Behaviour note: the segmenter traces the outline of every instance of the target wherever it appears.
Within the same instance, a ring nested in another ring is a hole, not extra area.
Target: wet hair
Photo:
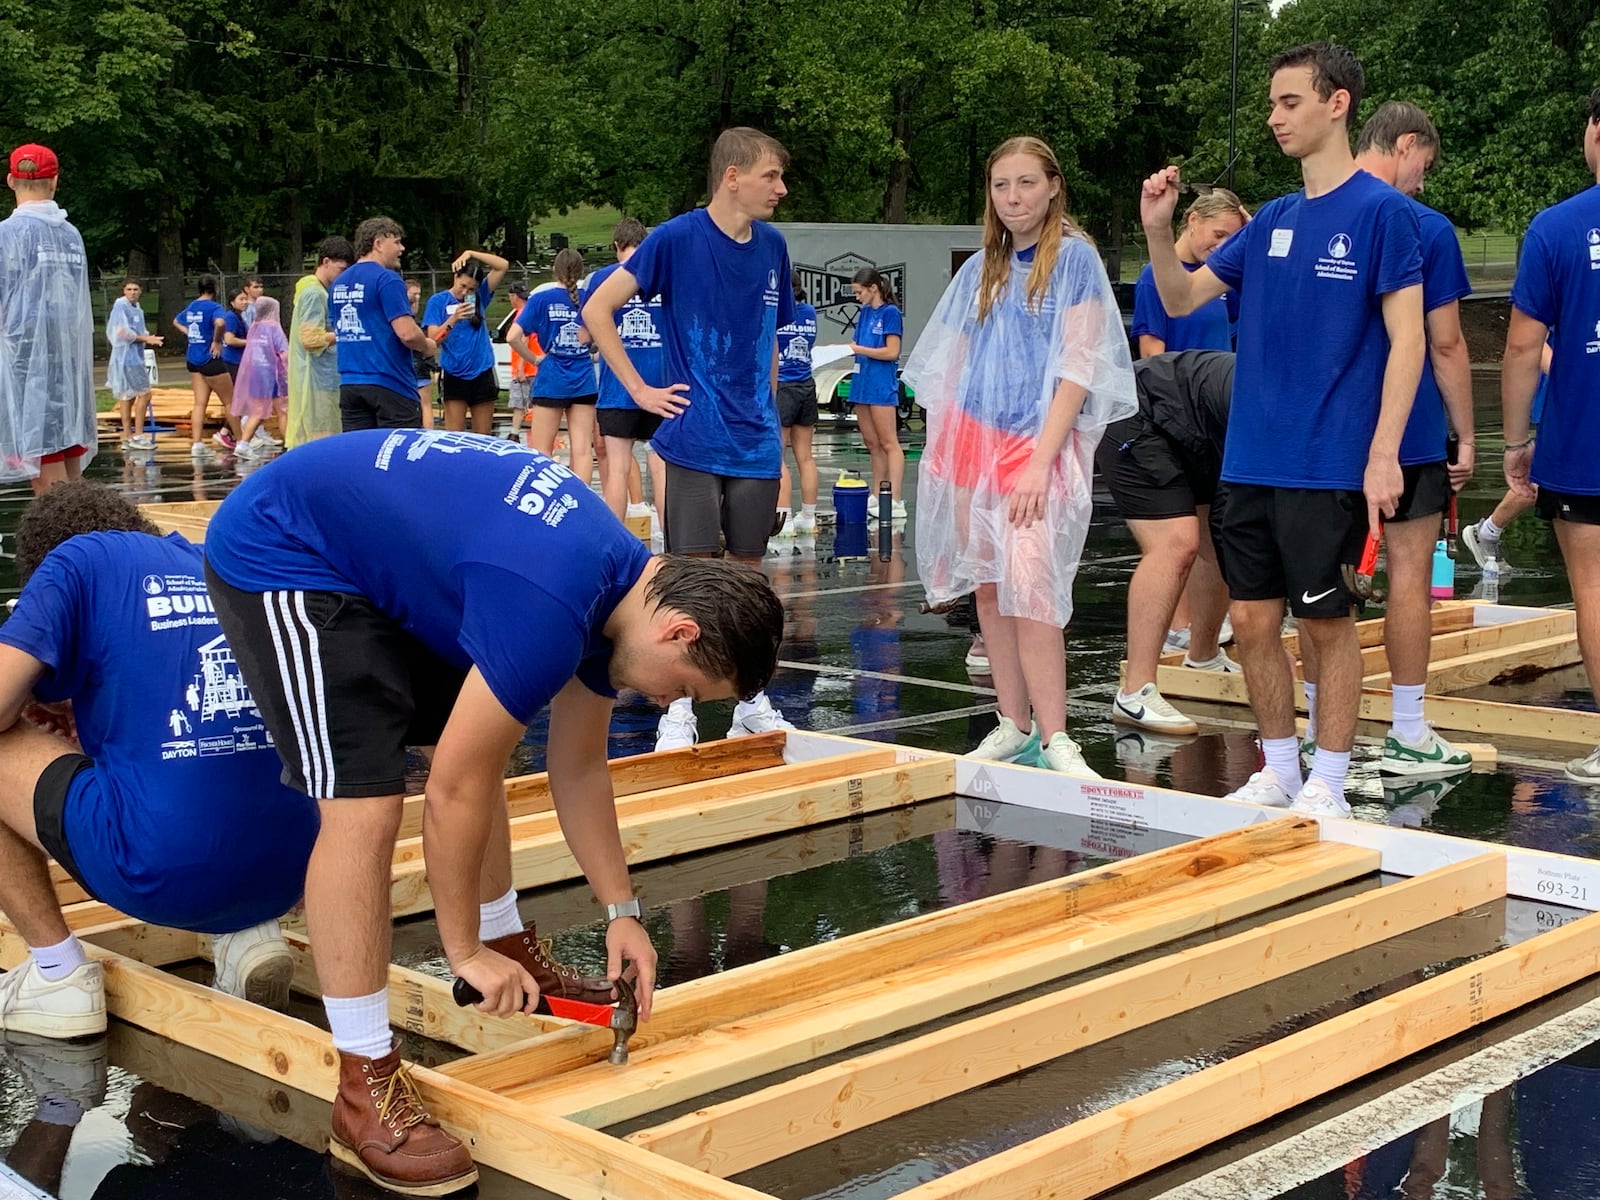
[[[574,307],[578,306],[578,283],[582,278],[584,270],[584,261],[580,252],[569,247],[558,252],[552,264],[552,277],[555,281],[564,285]]]
[[[645,599],[661,608],[676,610],[696,621],[701,635],[687,647],[690,663],[713,679],[733,681],[740,699],[749,699],[764,688],[776,668],[778,648],[782,638],[784,613],[766,575],[751,566],[721,559],[666,555],[659,557],[660,566],[646,584]]]
[[[798,268],[792,268],[791,273],[791,284],[793,291],[795,302],[804,302],[807,298],[806,294],[802,286],[802,274]]]
[[[213,277],[208,275],[204,275],[199,278],[197,286],[198,295],[202,296],[209,295],[215,296],[217,289],[217,280]]]
[[[248,292],[246,286],[240,285],[232,290],[229,296],[230,303],[242,296],[248,297]]]
[[[778,160],[780,167],[786,168],[790,161],[788,152],[778,140],[759,130],[749,127],[734,127],[723,131],[713,145],[708,176],[708,192],[713,196],[718,192],[729,166],[748,171],[758,165],[765,156],[771,155]]]
[[[405,238],[404,230],[398,222],[388,216],[376,216],[363,221],[355,228],[353,249],[357,258],[364,258],[371,253],[377,239],[384,237],[392,237]]]
[[[1246,218],[1246,212],[1239,197],[1227,188],[1213,187],[1208,195],[1197,197],[1187,210],[1184,217],[1185,222],[1192,216],[1202,220],[1211,220],[1229,216],[1236,216],[1243,222]]]
[[[1345,90],[1350,97],[1345,121],[1347,128],[1353,128],[1356,113],[1364,94],[1365,86],[1364,69],[1358,57],[1349,49],[1336,43],[1321,41],[1291,47],[1274,57],[1269,67],[1269,76],[1287,68],[1310,67],[1313,87],[1322,101],[1327,102],[1337,90]]]
[[[611,241],[614,247],[623,249],[640,246],[648,235],[644,224],[636,218],[628,217],[622,219],[614,228]]]
[[[979,285],[979,321],[984,321],[1009,282],[1011,270],[1012,236],[995,210],[992,191],[988,184],[996,163],[1010,155],[1025,154],[1039,161],[1047,177],[1058,181],[1059,187],[1047,210],[1033,262],[1026,281],[1026,307],[1031,313],[1042,311],[1063,238],[1075,236],[1093,245],[1092,240],[1067,214],[1065,180],[1054,151],[1042,139],[1020,135],[1003,141],[989,156],[985,168],[984,256]]]
[[[250,274],[243,277],[243,287],[247,289],[252,285],[256,285],[264,287],[264,283],[261,277],[255,274]]]
[[[1357,140],[1356,151],[1357,155],[1373,151],[1387,155],[1395,153],[1399,139],[1407,134],[1415,134],[1417,146],[1437,151],[1441,142],[1438,130],[1426,112],[1415,103],[1391,100],[1381,104],[1363,125]]]
[[[1600,122],[1600,88],[1596,88],[1588,96],[1585,103],[1585,111],[1587,120],[1590,124]]]
[[[315,252],[318,265],[326,261],[341,261],[347,264],[353,263],[357,258],[349,240],[339,235],[333,235],[323,239],[318,245]]]
[[[898,300],[888,280],[875,267],[865,266],[858,269],[852,277],[852,284],[876,288],[885,305],[898,305]]]
[[[130,276],[124,278],[121,282],[119,290],[123,290],[130,285],[139,286],[142,291],[143,285],[139,279]]]
[[[128,531],[160,536],[160,530],[121,494],[101,484],[82,479],[56,484],[30,503],[25,509],[15,537],[17,571],[23,584],[54,549],[72,537],[93,532]]]
[[[453,271],[453,278],[470,278],[475,284],[482,281],[487,275],[487,271],[482,263],[474,258],[466,261],[459,270]]]

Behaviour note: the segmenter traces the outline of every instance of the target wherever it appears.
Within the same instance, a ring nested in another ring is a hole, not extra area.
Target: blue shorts
[[[133,802],[105,784],[101,769],[81,755],[66,755],[46,768],[36,789],[34,803],[37,831],[45,848],[95,898],[138,920],[201,933],[226,933],[248,928],[288,912],[301,898],[308,859],[320,826],[315,802],[284,789],[274,791],[271,806],[242,803],[239,798],[164,796],[159,806]]]

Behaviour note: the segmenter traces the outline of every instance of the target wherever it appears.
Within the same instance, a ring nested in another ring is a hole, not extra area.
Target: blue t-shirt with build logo
[[[817,339],[817,316],[815,307],[807,303],[796,301],[793,320],[776,331],[779,356],[779,382],[804,382],[813,379],[813,367],[811,353]]]
[[[850,400],[855,405],[892,405],[898,403],[898,386],[897,359],[882,360],[858,354],[855,358],[856,369],[851,383]],[[884,304],[875,308],[864,306],[858,311],[854,341],[863,347],[877,349],[886,346],[889,336],[899,336],[904,332],[901,310],[893,304]]]
[[[1382,314],[1382,296],[1422,282],[1421,238],[1411,202],[1396,189],[1359,170],[1332,192],[1309,200],[1302,191],[1268,202],[1242,230],[1213,252],[1206,264],[1221,282],[1241,295],[1235,383],[1222,478],[1230,483],[1295,488],[1360,490],[1379,411],[1389,342]]]
[[[1600,391],[1600,186],[1594,186],[1538,214],[1528,228],[1511,296],[1515,308],[1551,329],[1552,363],[1531,469],[1532,482],[1553,492],[1600,496],[1600,404],[1596,398]]]
[[[1411,203],[1418,220],[1423,259],[1423,305],[1426,314],[1472,293],[1454,226],[1445,216],[1412,198]],[[1425,358],[1424,368],[1400,449],[1400,462],[1404,466],[1444,462],[1447,454],[1446,443],[1449,431],[1445,408],[1430,356]]]
[[[617,330],[630,362],[647,385],[660,387],[666,382],[662,339],[663,303],[659,295],[646,299],[637,293],[613,314]],[[632,398],[602,357],[599,361],[598,407],[609,409],[631,409],[636,407]],[[584,302],[621,264],[613,263],[594,272],[584,283],[580,300]]]
[[[645,294],[660,294],[668,313],[663,334],[668,384],[687,383],[689,406],[660,425],[651,447],[676,466],[721,476],[770,479],[779,478],[783,446],[772,380],[777,328],[795,320],[789,256],[782,234],[765,222],[753,222],[748,240],[739,243],[719,229],[704,208],[673,218],[652,231],[625,266]]]
[[[306,444],[249,476],[224,501],[208,528],[207,553],[212,570],[237,589],[260,593],[287,588],[360,594],[446,661],[460,668],[477,667],[500,704],[516,719],[526,723],[574,676],[597,694],[609,696],[610,641],[601,632],[612,611],[645,570],[650,554],[586,485],[564,466],[506,439],[437,430],[353,431]],[[440,513],[471,514],[441,538]]]
[[[538,286],[531,292],[517,318],[517,324],[525,334],[536,335],[545,355],[533,383],[532,396],[553,399],[573,399],[597,394],[597,381],[589,345],[578,338],[581,330],[581,300],[574,301],[564,285],[553,281]]]
[[[457,379],[472,380],[494,369],[494,351],[489,328],[484,316],[494,295],[488,279],[478,282],[475,302],[478,316],[476,322],[467,316],[460,319],[439,344],[439,359],[441,370]],[[421,322],[425,328],[442,327],[465,301],[448,288],[431,296],[426,304]]]
[[[194,300],[179,314],[177,319],[186,329],[186,365],[193,370],[203,367],[212,357],[211,350],[214,340],[221,341],[215,330],[215,320],[224,317],[225,309],[214,300],[202,297]]]
[[[130,532],[106,532],[75,536],[52,551],[29,579],[10,618],[0,628],[0,641],[32,656],[47,668],[33,690],[40,702],[71,701],[80,743],[95,766],[74,776],[63,813],[65,839],[84,882],[99,899],[142,920],[205,932],[233,932],[281,915],[298,901],[319,823],[316,802],[282,784],[280,761],[209,602],[200,550],[175,534],[165,538]]]
[[[373,261],[359,261],[339,274],[329,291],[329,314],[337,339],[337,356],[341,385],[379,386],[414,400],[418,395],[411,351],[394,332],[390,322],[400,317],[413,315],[405,286],[399,274]]]

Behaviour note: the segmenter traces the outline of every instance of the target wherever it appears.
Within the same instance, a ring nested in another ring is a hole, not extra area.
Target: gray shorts
[[[725,544],[727,554],[739,558],[764,558],[768,540],[773,535],[779,480],[722,476],[696,471],[668,462],[666,466],[666,504],[662,515],[665,546],[669,553],[697,555],[718,554]]]
[[[512,375],[508,392],[509,398],[509,407],[513,409],[525,409],[529,407],[533,380],[533,376],[524,376]]]

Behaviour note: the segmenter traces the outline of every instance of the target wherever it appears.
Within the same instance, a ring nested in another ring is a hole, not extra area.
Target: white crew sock
[[[814,518],[816,513],[817,507],[816,503],[803,503],[801,509],[803,516]]]
[[[1262,738],[1261,743],[1266,766],[1272,770],[1285,790],[1292,797],[1303,784],[1299,759],[1299,739],[1293,736],[1285,738]]]
[[[1335,752],[1319,746],[1313,759],[1311,778],[1322,781],[1337,800],[1345,801],[1344,785],[1349,766],[1350,752]]]
[[[29,947],[30,954],[42,977],[50,983],[64,979],[88,960],[82,945],[74,935],[70,934],[64,941],[48,947]]]
[[[496,938],[520,934],[524,928],[517,906],[517,893],[514,888],[498,899],[479,905],[480,921],[479,934],[480,940],[486,942]]]
[[[1425,685],[1396,685],[1392,685],[1392,732],[1403,742],[1415,744],[1423,740],[1428,732],[1423,714],[1423,698]]]
[[[335,1049],[368,1058],[380,1058],[388,1054],[394,1043],[388,1020],[387,988],[367,996],[340,998],[324,996],[324,1003]]]
[[[1311,742],[1316,740],[1316,699],[1318,684],[1307,681],[1303,685],[1307,701],[1308,721],[1306,736]]]
[[[1478,534],[1481,540],[1499,541],[1504,529],[1496,525],[1491,516],[1482,519],[1478,526]]]
[[[690,719],[694,718],[693,700],[689,697],[681,697],[669,703],[668,713],[676,716]]]

